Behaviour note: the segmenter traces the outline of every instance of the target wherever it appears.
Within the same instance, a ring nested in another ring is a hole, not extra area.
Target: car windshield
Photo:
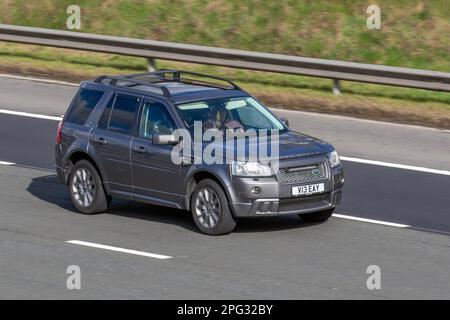
[[[250,97],[243,97],[239,98],[228,98],[214,99],[184,104],[178,104],[177,108],[183,120],[188,128],[193,128],[195,122],[200,121],[202,125],[203,130],[212,129],[218,129],[222,131],[228,129],[241,129],[246,130],[251,129],[280,130],[285,130],[284,125],[264,107],[254,99]]]

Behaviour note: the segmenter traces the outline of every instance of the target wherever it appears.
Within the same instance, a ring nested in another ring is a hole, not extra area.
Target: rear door
[[[142,111],[138,123],[138,129],[137,136],[133,139],[131,151],[133,180],[134,184],[134,193],[144,201],[160,203],[170,206],[176,207],[181,201],[181,189],[180,166],[173,163],[171,159],[171,152],[174,146],[166,145],[154,145],[151,137],[155,134],[172,134],[176,127],[174,119],[165,104],[161,102],[149,100],[145,100],[142,107]]]
[[[139,96],[119,93],[113,95],[105,108],[96,128],[93,128],[90,135],[90,144],[100,161],[104,172],[104,183],[108,185],[111,191],[126,197],[131,198],[133,189],[132,184],[130,153],[131,142],[134,131],[135,123],[142,98]]]

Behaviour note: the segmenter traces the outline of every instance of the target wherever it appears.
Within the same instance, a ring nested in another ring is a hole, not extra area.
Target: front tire
[[[299,217],[303,220],[307,222],[320,222],[328,220],[330,218],[334,211],[334,208],[330,209],[329,209],[321,211],[303,214],[299,214]]]
[[[222,188],[214,181],[210,179],[204,179],[197,184],[192,194],[191,201],[191,210],[195,224],[202,233],[209,235],[221,235],[230,233],[236,226],[236,221],[232,214],[228,204],[228,200]]]
[[[69,191],[72,202],[78,211],[87,214],[93,214],[105,211],[108,209],[111,199],[106,194],[104,190],[102,181],[95,167],[87,160],[81,160],[76,162],[71,171],[69,178]]]

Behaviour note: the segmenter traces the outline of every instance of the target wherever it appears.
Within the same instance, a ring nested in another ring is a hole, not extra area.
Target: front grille
[[[300,182],[307,182],[314,181],[323,180],[327,178],[327,171],[325,162],[317,164],[299,167],[285,168],[280,168],[280,178],[283,183]]]

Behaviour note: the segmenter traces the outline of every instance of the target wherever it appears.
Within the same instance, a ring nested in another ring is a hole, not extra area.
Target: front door
[[[172,134],[176,127],[174,122],[167,108],[163,103],[154,101],[145,101],[142,108],[141,117],[138,124],[139,128],[137,137],[133,138],[131,150],[132,167],[132,171],[134,186],[134,191],[137,197],[142,197],[142,200],[166,205],[176,207],[181,202],[182,192],[180,173],[180,166],[175,164],[171,160],[171,153],[173,146],[165,145],[154,145],[151,137],[155,134]]]

